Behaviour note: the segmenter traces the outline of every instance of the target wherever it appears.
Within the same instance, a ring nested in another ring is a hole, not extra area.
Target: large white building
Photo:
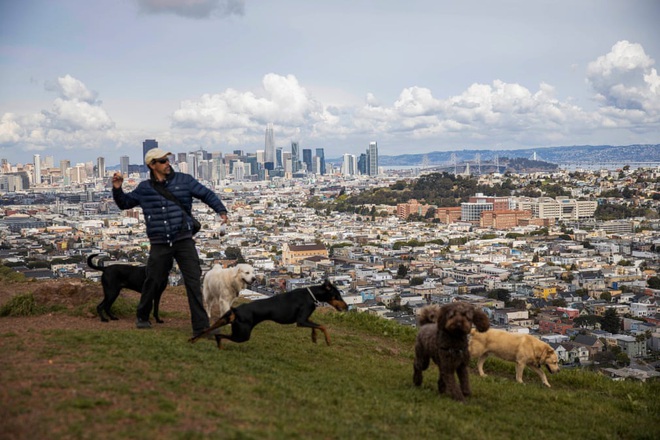
[[[342,175],[355,175],[357,172],[357,159],[355,155],[349,154],[347,153],[343,155],[343,159],[342,163],[341,170]]]
[[[584,201],[562,197],[558,197],[554,198],[548,197],[530,198],[526,197],[518,197],[513,200],[517,210],[531,210],[533,218],[564,220],[575,220],[594,217],[593,216],[597,207],[597,201]]]

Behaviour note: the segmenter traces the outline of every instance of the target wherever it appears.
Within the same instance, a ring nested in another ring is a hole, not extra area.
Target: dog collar
[[[313,299],[315,304],[315,306],[320,306],[320,302],[317,300],[309,287],[307,287],[307,290]]]

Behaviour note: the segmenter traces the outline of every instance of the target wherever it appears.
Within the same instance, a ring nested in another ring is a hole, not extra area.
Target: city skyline
[[[233,0],[182,1],[130,0],[126,2],[67,0],[56,4],[43,0],[0,3],[0,156],[12,162],[30,163],[33,154],[84,162],[133,154],[144,139],[158,139],[164,148],[179,151],[255,151],[263,148],[266,125],[272,122],[276,148],[286,148],[296,141],[301,150],[323,148],[328,159],[361,152],[376,138],[380,155],[471,149],[514,149],[551,147],[561,145],[620,145],[660,143],[660,79],[656,62],[660,54],[660,45],[655,24],[660,15],[658,1],[642,0],[631,3],[607,0],[541,2],[472,0],[464,2],[417,0],[404,3],[385,0],[375,5],[359,2],[306,3],[292,0],[256,3]]]

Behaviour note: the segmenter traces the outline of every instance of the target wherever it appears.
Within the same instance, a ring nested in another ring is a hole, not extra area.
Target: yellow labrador
[[[472,331],[469,345],[470,357],[477,360],[477,369],[480,376],[485,376],[483,369],[484,362],[491,354],[499,358],[516,363],[516,381],[522,384],[525,365],[536,372],[545,386],[551,387],[541,366],[545,366],[551,374],[558,372],[560,368],[557,355],[550,345],[533,336],[526,334],[512,333],[502,330],[490,329],[485,332]]]

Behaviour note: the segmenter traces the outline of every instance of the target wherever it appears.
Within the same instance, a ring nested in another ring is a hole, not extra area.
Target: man
[[[144,329],[151,328],[149,316],[155,295],[165,289],[170,271],[175,260],[180,268],[186,289],[191,316],[193,337],[209,327],[209,318],[204,308],[201,290],[201,268],[193,236],[191,213],[193,197],[202,201],[215,211],[223,220],[223,224],[227,224],[227,210],[221,200],[209,189],[188,174],[173,171],[169,161],[171,153],[155,147],[147,152],[144,159],[150,170],[150,178],[141,182],[133,191],[126,193],[122,190],[123,176],[119,173],[113,174],[113,197],[120,210],[129,209],[139,205],[143,211],[147,234],[151,246],[146,269],[146,277],[137,311],[137,328]],[[163,196],[155,187],[159,185],[166,189],[179,200],[185,211],[176,203]]]

